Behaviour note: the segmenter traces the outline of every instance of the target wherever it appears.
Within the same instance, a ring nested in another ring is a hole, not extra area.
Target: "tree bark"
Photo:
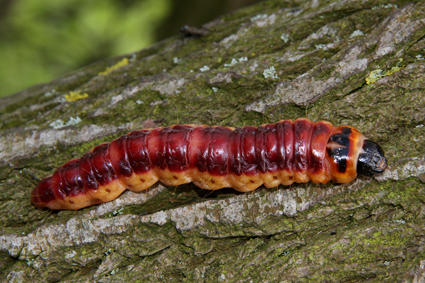
[[[209,34],[200,38],[170,38],[140,52],[101,61],[61,78],[0,100],[1,129],[0,146],[0,221],[2,228],[0,239],[0,280],[11,282],[73,282],[150,281],[243,282],[358,281],[423,282],[425,278],[425,196],[425,98],[425,4],[420,2],[393,1],[389,4],[378,1],[283,1],[271,0],[236,12],[205,25]],[[80,157],[92,147],[136,129],[187,123],[232,126],[254,125],[300,117],[354,126],[385,149],[389,168],[377,178],[360,177],[348,184],[297,184],[270,189],[261,188],[252,193],[240,194],[230,189],[213,192],[204,191],[191,184],[168,188],[159,183],[144,193],[126,192],[114,201],[73,212],[40,210],[30,204],[30,192],[42,178],[70,159]]]

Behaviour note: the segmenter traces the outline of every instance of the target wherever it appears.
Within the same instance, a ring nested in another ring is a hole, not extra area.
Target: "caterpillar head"
[[[340,183],[346,183],[352,181],[358,174],[367,176],[371,176],[377,173],[382,173],[386,167],[386,159],[384,155],[384,152],[380,146],[374,142],[367,139],[357,130],[348,126],[341,126],[336,128],[332,135],[330,137],[327,146],[327,158],[331,169],[330,171],[333,180]]]
[[[387,164],[383,149],[379,145],[372,141],[368,140],[364,140],[364,142],[358,158],[357,167],[357,173],[361,175],[372,176],[377,173],[382,173],[385,169]]]

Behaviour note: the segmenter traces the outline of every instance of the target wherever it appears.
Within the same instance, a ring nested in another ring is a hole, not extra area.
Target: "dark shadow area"
[[[224,15],[241,8],[260,2],[262,0],[173,0],[171,4],[172,5],[170,14],[168,16],[159,26],[156,33],[157,41],[179,34],[181,28],[186,25],[194,27],[198,27],[213,20],[219,16]]]

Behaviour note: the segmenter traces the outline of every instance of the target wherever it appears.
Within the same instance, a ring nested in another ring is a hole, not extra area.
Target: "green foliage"
[[[14,3],[1,23],[0,30],[0,97],[23,89],[31,85],[53,79],[59,76],[100,59],[141,49],[155,42],[154,32],[160,22],[169,12],[170,0],[128,0],[124,1],[114,0],[99,0],[95,1],[67,0],[60,1],[52,0],[39,1],[21,0]]]

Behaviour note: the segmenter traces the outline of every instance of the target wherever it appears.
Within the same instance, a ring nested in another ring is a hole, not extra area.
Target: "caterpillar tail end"
[[[51,177],[45,177],[32,192],[31,195],[31,203],[40,208],[42,208],[49,207],[48,203],[55,199],[51,186],[50,187],[51,181]]]
[[[375,142],[369,140],[365,140],[361,151],[358,158],[357,169],[358,174],[366,176],[373,176],[374,174],[381,173],[386,169],[387,165],[387,161],[385,157],[383,149]]]

